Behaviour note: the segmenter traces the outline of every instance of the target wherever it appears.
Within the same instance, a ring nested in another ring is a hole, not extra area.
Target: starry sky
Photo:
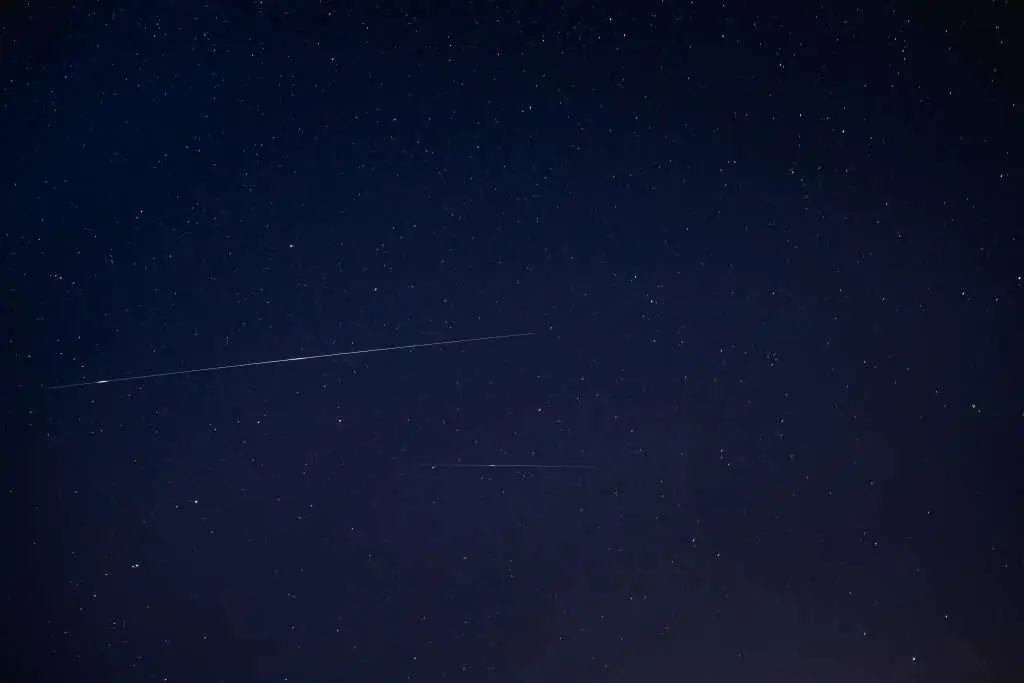
[[[838,3],[489,1],[384,3],[192,1],[25,3],[0,14],[0,202],[4,208],[5,431],[4,681],[623,683],[1009,681],[1024,668],[1024,374],[1019,354],[1024,323],[1024,239],[1021,235],[1022,73],[1010,53],[1023,36],[1012,3]],[[53,390],[59,384],[516,332],[527,336]],[[547,466],[430,468],[430,464]]]

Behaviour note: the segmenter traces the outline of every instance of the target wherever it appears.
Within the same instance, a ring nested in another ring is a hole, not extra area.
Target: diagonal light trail
[[[147,380],[157,378],[223,371],[233,369],[280,364],[294,362],[404,350],[501,340],[535,335],[534,331],[470,338],[464,338],[395,346],[373,348],[276,359],[229,364],[210,367],[152,373],[130,376],[55,385],[48,387],[49,391],[105,384]]]

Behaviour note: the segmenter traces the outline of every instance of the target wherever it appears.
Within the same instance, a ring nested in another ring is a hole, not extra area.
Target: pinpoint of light
[[[191,369],[151,373],[137,375],[71,383],[49,386],[48,390],[56,390],[90,386],[104,384],[146,380],[164,377],[187,375],[293,362],[405,350],[410,350],[442,346],[466,344],[478,342],[493,341],[536,335],[533,331],[471,338],[463,338],[413,344],[346,351],[259,361],[254,361]]]

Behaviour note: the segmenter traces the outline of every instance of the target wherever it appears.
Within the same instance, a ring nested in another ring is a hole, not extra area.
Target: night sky
[[[382,3],[181,1],[25,3],[0,14],[0,197],[4,266],[4,541],[3,682],[358,683],[1001,682],[1024,672],[1024,291],[1022,70],[1011,55],[1024,35],[1009,2],[937,3],[519,2]],[[51,385],[517,332],[532,336],[293,362],[56,390]]]

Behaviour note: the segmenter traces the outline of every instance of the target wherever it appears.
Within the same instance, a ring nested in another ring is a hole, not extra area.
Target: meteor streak
[[[428,467],[432,469],[449,468],[485,468],[518,469],[545,469],[549,470],[556,469],[596,469],[595,466],[582,464],[514,464],[482,463],[432,463],[421,465],[423,467]]]
[[[337,352],[260,361],[247,362],[200,368],[152,373],[130,376],[55,385],[48,387],[49,391],[105,384],[146,380],[158,378],[220,371],[233,369],[348,356],[451,345],[457,345],[478,342],[501,340],[535,335],[534,331],[470,338],[464,338],[412,344]]]

